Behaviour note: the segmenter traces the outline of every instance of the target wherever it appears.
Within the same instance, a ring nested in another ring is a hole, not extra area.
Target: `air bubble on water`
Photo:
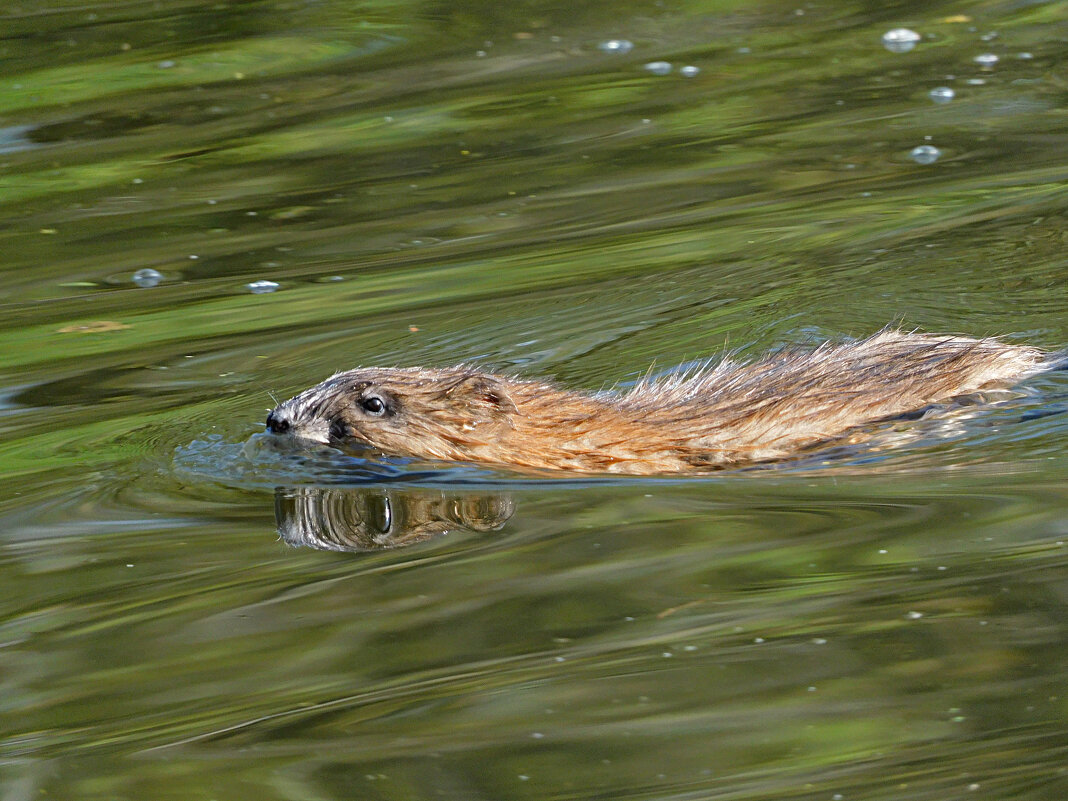
[[[989,68],[998,63],[999,57],[995,54],[991,53],[979,54],[974,59],[974,61],[981,66]]]
[[[914,48],[917,42],[921,39],[921,35],[915,31],[905,28],[895,28],[884,33],[882,37],[882,42],[884,47],[891,52],[898,53],[908,52]]]
[[[976,85],[974,86],[984,85],[988,82],[984,79],[980,78],[967,79],[966,83],[970,85]]]
[[[132,282],[138,286],[144,288],[150,288],[155,286],[164,280],[163,274],[156,270],[151,268],[145,268],[137,271],[132,275]]]
[[[598,46],[598,49],[605,53],[624,54],[633,49],[633,43],[625,39],[612,39],[601,42]]]
[[[910,151],[910,156],[916,163],[924,165],[931,164],[938,160],[941,155],[941,151],[936,147],[929,145],[922,145],[914,148]]]
[[[673,68],[671,62],[661,61],[654,61],[645,64],[644,69],[656,75],[660,75],[661,76],[670,74]]]
[[[687,65],[682,67],[679,71],[682,76],[687,78],[694,77],[700,73],[700,68],[692,65]]]
[[[1034,58],[1033,54],[1029,52],[1024,51],[1017,54],[1017,58],[1023,60],[1030,60]]]
[[[172,68],[176,66],[176,62],[172,60],[165,60],[158,62],[157,67],[160,69],[168,69]]]
[[[951,88],[946,86],[941,86],[930,90],[929,95],[930,99],[936,103],[943,104],[947,103],[954,99],[955,95],[955,91]]]
[[[257,280],[247,284],[246,287],[252,294],[264,294],[273,292],[280,288],[280,284],[276,282],[268,280]]]

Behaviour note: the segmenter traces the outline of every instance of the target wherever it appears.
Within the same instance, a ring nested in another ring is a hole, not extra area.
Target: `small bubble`
[[[487,56],[487,52],[484,50],[477,50],[475,54],[477,58],[484,58]]]
[[[885,32],[882,37],[882,41],[883,45],[888,51],[896,53],[904,53],[912,50],[921,38],[920,34],[910,29],[904,28],[898,28]]]
[[[598,45],[598,49],[605,53],[622,54],[630,52],[633,48],[633,43],[625,39],[611,39],[602,42]]]
[[[165,60],[158,62],[157,67],[160,69],[168,69],[172,68],[176,66],[176,62],[172,60]]]
[[[929,145],[922,145],[914,148],[910,151],[910,157],[917,163],[923,165],[931,164],[938,160],[941,155],[941,151],[936,147]]]
[[[998,63],[999,58],[996,54],[988,53],[975,56],[974,61],[981,66],[988,68],[993,66]]]
[[[999,34],[996,32],[989,32],[980,36],[980,39],[985,42],[989,42],[994,40],[998,38]]]
[[[531,738],[536,739],[541,739],[545,737],[544,733],[538,732],[534,732],[531,734]]]
[[[752,52],[750,47],[744,46],[737,48],[735,52],[739,54],[749,54]]]
[[[932,101],[939,104],[944,104],[949,102],[955,98],[955,92],[952,88],[945,86],[941,86],[933,89],[928,93]]]
[[[155,286],[164,280],[163,274],[156,270],[151,268],[145,268],[137,271],[132,275],[132,282],[138,286],[144,288],[150,288]]]
[[[1017,54],[1017,58],[1021,60],[1031,60],[1034,58],[1033,53],[1024,51],[1026,52],[1021,52]]]
[[[919,619],[923,617],[923,613],[916,611],[909,611],[906,616],[908,619],[915,620]]]
[[[280,284],[276,282],[268,280],[257,280],[247,284],[246,287],[252,294],[264,294],[271,293],[279,289]]]
[[[679,73],[684,77],[690,78],[697,76],[700,72],[700,68],[692,65],[687,65],[680,68]]]
[[[660,75],[661,76],[670,74],[673,68],[671,62],[661,61],[655,61],[644,64],[644,69],[656,75]]]
[[[967,80],[967,84],[977,86],[984,85],[988,82],[984,79],[980,78],[972,78]]]

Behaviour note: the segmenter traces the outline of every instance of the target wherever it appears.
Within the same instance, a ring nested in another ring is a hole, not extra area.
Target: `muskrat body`
[[[899,416],[936,402],[988,388],[1005,386],[1049,367],[1048,354],[1035,348],[982,339],[885,330],[867,339],[839,344],[826,343],[813,350],[787,349],[746,364],[726,359],[713,366],[641,381],[627,392],[576,393],[545,382],[498,376],[464,366],[443,369],[369,368],[343,372],[277,406],[267,418],[268,431],[341,446],[363,443],[389,454],[429,459],[471,461],[518,467],[599,473],[648,474],[709,471],[738,464],[779,459],[837,438],[864,423]]]

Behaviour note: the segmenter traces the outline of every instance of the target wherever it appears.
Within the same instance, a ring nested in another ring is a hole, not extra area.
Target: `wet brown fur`
[[[627,392],[584,393],[562,389],[550,383],[498,376],[467,367],[439,369],[358,369],[336,375],[279,406],[271,415],[295,435],[342,444],[362,441],[386,453],[432,459],[472,461],[526,468],[634,474],[702,472],[737,464],[778,459],[840,437],[861,424],[918,410],[932,403],[987,388],[1007,385],[1048,366],[1044,351],[988,339],[928,335],[886,330],[866,339],[842,344],[825,344],[814,350],[788,349],[747,364],[726,359],[705,369],[643,380]],[[372,416],[360,405],[372,396],[387,404],[383,415]]]

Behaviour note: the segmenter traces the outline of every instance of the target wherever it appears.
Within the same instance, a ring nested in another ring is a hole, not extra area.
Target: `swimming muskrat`
[[[986,388],[1003,387],[1052,366],[1049,355],[1037,348],[1007,344],[998,340],[921,334],[886,329],[866,339],[840,344],[826,343],[813,350],[785,349],[748,364],[725,359],[716,365],[641,381],[625,392],[576,393],[545,382],[489,374],[467,366],[438,369],[406,368],[362,368],[339,373],[277,406],[266,419],[268,431],[335,445],[363,443],[388,454],[430,459],[470,461],[525,468],[632,474],[703,472],[738,464],[779,459],[839,437],[862,424],[914,412],[930,404]]]

